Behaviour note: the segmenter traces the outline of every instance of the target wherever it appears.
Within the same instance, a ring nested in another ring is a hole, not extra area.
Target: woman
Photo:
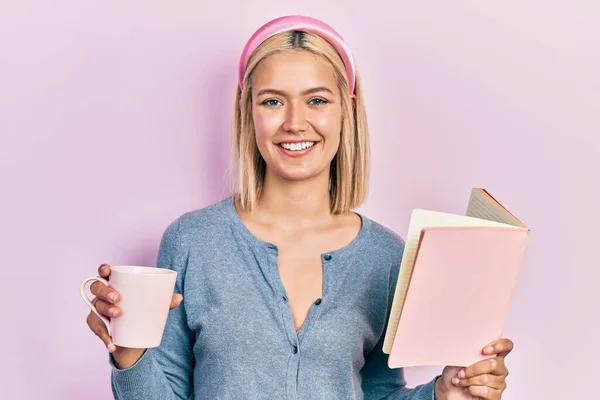
[[[91,312],[87,324],[104,342],[111,353],[113,393],[117,399],[358,399],[466,400],[475,398],[500,400],[508,371],[502,359],[512,350],[512,342],[503,338],[491,344],[496,357],[464,369],[446,367],[442,375],[412,389],[407,388],[402,369],[389,369],[382,344],[403,250],[403,240],[382,225],[350,210],[360,205],[367,193],[369,152],[367,124],[361,88],[351,54],[341,38],[333,29],[316,19],[295,16],[279,18],[264,25],[249,40],[240,59],[239,82],[235,104],[233,145],[238,174],[238,194],[205,208],[184,214],[168,226],[162,238],[157,265],[178,271],[175,294],[161,346],[147,350],[115,348],[101,321]],[[119,318],[118,293],[98,282],[91,286],[99,311],[108,317]],[[110,275],[110,266],[102,265],[98,271],[103,278]]]

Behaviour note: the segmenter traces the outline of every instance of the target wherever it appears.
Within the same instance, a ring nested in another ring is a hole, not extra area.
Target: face
[[[318,176],[329,175],[329,166],[338,149],[342,123],[342,114],[341,99],[332,67],[324,60],[307,51],[291,51],[274,54],[262,61],[255,71],[252,80],[252,110],[258,148],[267,165],[267,174],[274,174],[287,180],[304,180]]]

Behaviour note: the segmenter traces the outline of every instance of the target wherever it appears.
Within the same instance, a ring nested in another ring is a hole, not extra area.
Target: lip
[[[292,158],[296,158],[301,157],[307,154],[313,150],[318,144],[319,146],[320,141],[302,140],[300,141],[283,141],[275,144],[275,145],[278,149],[280,151],[287,156]],[[285,149],[281,146],[278,144],[283,143],[301,143],[304,142],[314,142],[314,145],[309,148],[302,150],[293,151]]]
[[[278,142],[274,142],[274,144],[279,145],[283,143],[293,144],[298,143],[309,142],[313,142],[316,144],[320,142],[320,140],[311,140],[305,139],[303,140],[283,140]]]

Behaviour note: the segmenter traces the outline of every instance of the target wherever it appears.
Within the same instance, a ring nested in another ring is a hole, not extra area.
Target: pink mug
[[[129,348],[150,348],[160,346],[175,286],[177,272],[168,269],[152,267],[122,265],[120,266],[111,266],[111,274],[108,281],[98,276],[87,277],[81,284],[80,292],[83,299],[90,308],[105,324],[114,344],[118,346]],[[110,320],[99,313],[88,297],[85,290],[87,282],[99,281],[119,292],[120,298],[117,304],[121,311],[119,316]]]

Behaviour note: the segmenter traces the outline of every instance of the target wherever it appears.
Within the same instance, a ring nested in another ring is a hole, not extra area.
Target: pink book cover
[[[396,333],[389,356],[388,364],[390,368],[417,366],[468,366],[476,362],[493,356],[483,355],[482,350],[486,344],[501,337],[510,308],[519,273],[529,240],[529,230],[495,227],[430,227],[422,230],[414,265]]]

